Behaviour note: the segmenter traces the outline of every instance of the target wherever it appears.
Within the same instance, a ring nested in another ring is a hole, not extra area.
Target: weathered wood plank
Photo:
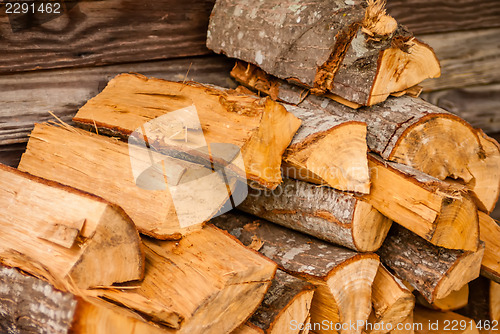
[[[500,59],[500,28],[488,29],[454,32],[419,36],[419,39],[431,46],[434,50],[441,64],[441,76],[438,78],[422,82],[421,86],[427,91],[487,84],[500,81],[500,66],[498,66]]]
[[[178,57],[202,55],[209,52],[205,45],[206,34],[209,16],[215,0],[179,0],[133,1],[129,0],[81,1],[74,5],[74,0],[66,3],[69,10],[61,8],[61,15],[52,19],[45,14],[28,15],[23,17],[8,15],[0,16],[0,31],[2,35],[2,44],[10,46],[2,49],[2,61],[0,65],[0,73],[4,73],[40,69],[111,64]],[[37,22],[44,22],[38,26]]]
[[[475,29],[493,27],[500,27],[500,2],[497,0],[462,0],[458,1],[454,0],[389,0],[387,3],[387,11],[391,15],[400,23],[406,25],[414,34],[418,35],[428,33],[433,33]]]
[[[48,113],[49,109],[64,121],[69,123],[77,110],[104,88],[109,80],[121,72],[139,72],[147,76],[180,81],[186,79],[228,87],[235,86],[229,75],[229,71],[234,63],[224,57],[215,56],[154,62],[149,62],[77,69],[68,69],[25,73],[0,76],[0,100],[2,104],[0,111],[0,145],[27,142],[29,133],[33,128],[34,123],[55,119]]]
[[[474,86],[457,89],[450,89],[439,91],[425,93],[421,95],[423,99],[436,105],[448,111],[456,114],[468,121],[473,127],[480,128],[487,133],[493,133],[500,132],[500,99],[500,84],[493,84],[486,86]]]

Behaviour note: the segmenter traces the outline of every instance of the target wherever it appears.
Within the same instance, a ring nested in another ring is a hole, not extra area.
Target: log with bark
[[[261,253],[277,263],[279,268],[292,275],[300,278],[304,278],[316,286],[316,290],[311,307],[311,327],[315,329],[317,333],[330,333],[335,332],[335,325],[347,327],[342,333],[361,333],[362,326],[349,327],[359,321],[363,322],[367,320],[371,310],[371,287],[379,265],[379,261],[376,255],[371,253],[357,253],[302,234],[254,217],[238,212],[231,212],[215,218],[211,222],[235,236],[245,245],[258,249]]]
[[[0,209],[2,213],[0,219],[0,261],[6,265],[19,267],[23,270],[51,281],[59,288],[69,285],[85,288],[142,279],[144,275],[144,256],[140,239],[134,224],[122,209],[98,197],[58,183],[39,178],[0,164]]]
[[[420,99],[406,96],[393,98],[373,107],[354,110],[332,100],[316,96],[307,96],[301,91],[270,76],[264,76],[257,71],[242,64],[237,64],[231,73],[242,84],[267,94],[276,99],[297,105],[302,108],[309,110],[321,109],[347,121],[359,121],[367,124],[367,142],[369,149],[386,160],[403,163],[441,180],[455,179],[466,185],[472,192],[477,205],[482,211],[491,212],[494,208],[500,193],[500,149],[497,142],[479,130],[474,129],[462,119],[442,109]]]
[[[207,39],[207,46],[216,52],[257,65],[268,73],[307,88],[316,94],[335,94],[346,100],[362,105],[372,105],[383,101],[393,92],[403,91],[427,78],[440,76],[440,65],[431,48],[417,40],[403,27],[399,27],[396,21],[385,13],[385,1],[355,1],[351,2],[318,0],[294,5],[285,4],[277,0],[270,0],[256,4],[249,1],[218,0],[212,12]]]
[[[68,333],[81,334],[94,334],[113,333],[136,334],[170,334],[174,332],[165,327],[152,323],[128,310],[92,297],[83,298],[64,291],[57,290],[47,282],[26,274],[13,268],[0,266],[0,333],[21,333],[64,334]]]
[[[226,181],[221,173],[216,173],[200,165],[172,158],[106,137],[97,135],[83,130],[69,127],[38,124],[33,131],[26,151],[23,155],[19,166],[21,170],[93,193],[121,206],[132,219],[141,233],[160,239],[178,239],[190,230],[197,229],[223,206],[229,197],[227,186],[234,186],[234,177]],[[192,210],[193,200],[192,193],[194,183],[197,190],[197,211]]]
[[[364,200],[347,193],[338,191],[328,187],[321,187],[302,181],[284,178],[283,183],[273,191],[250,188],[247,198],[237,207],[241,210],[278,224],[316,237],[323,240],[347,247],[360,252],[369,252],[377,250],[381,245],[391,226],[392,222],[380,213]]]
[[[230,333],[243,323],[258,307],[270,285],[276,270],[276,264],[255,251],[246,248],[234,238],[213,226],[208,226],[201,230],[192,232],[179,241],[160,241],[147,238],[143,239],[146,253],[146,274],[144,280],[137,286],[116,286],[106,289],[95,289],[84,292],[88,295],[110,301],[130,309],[147,318],[175,330],[175,333],[218,333]]]
[[[196,83],[179,83],[145,77],[141,75],[123,74],[111,80],[103,91],[84,105],[73,119],[75,123],[88,129],[98,128],[99,132],[127,138],[166,154],[200,163],[221,165],[240,176],[256,182],[265,187],[274,188],[281,182],[281,173],[280,169],[282,154],[291,141],[301,122],[281,105],[267,98],[263,99]],[[235,160],[241,153],[242,161]]]
[[[435,245],[447,248],[477,251],[479,244],[479,227],[477,211],[475,204],[466,194],[467,190],[462,184],[452,184],[437,179],[405,165],[385,161],[373,154],[369,154],[369,162],[372,184],[370,194],[361,197],[386,216]]]
[[[245,325],[240,328],[239,334],[245,333],[245,328],[255,329],[256,333],[269,334],[280,334],[285,333],[298,334],[301,328],[307,320],[314,292],[314,286],[306,281],[292,276],[280,270],[278,270],[274,279],[261,305]]]
[[[430,310],[420,306],[416,306],[414,313],[414,322],[420,325],[415,327],[415,334],[440,334],[444,333],[457,334],[479,334],[479,330],[477,328],[477,324],[471,319],[453,312],[441,312]]]
[[[500,284],[500,225],[492,218],[485,213],[479,212],[480,234],[481,240],[485,242],[485,251],[481,267],[481,274],[486,277]]]
[[[455,290],[459,290],[466,284],[479,276],[481,263],[484,252],[484,242],[476,252],[448,249],[436,246],[419,237],[413,233],[394,223],[384,243],[377,253],[380,255],[381,261],[400,277],[413,286],[430,303],[447,296]]]
[[[368,325],[365,331],[370,334],[382,334],[388,332],[406,319],[412,314],[415,303],[415,299],[411,292],[407,289],[401,280],[392,274],[382,265],[379,268],[372,287],[372,302],[373,310],[370,316]]]
[[[468,305],[456,312],[473,319],[477,324],[481,334],[499,333],[500,329],[500,284],[483,277],[480,277],[469,284],[470,286]]]
[[[464,307],[468,304],[469,290],[469,285],[467,284],[459,290],[454,291],[444,298],[440,299],[436,299],[432,304],[428,303],[422,295],[418,294],[416,299],[419,304],[426,307],[430,309],[436,310],[444,312],[449,311],[454,311],[460,309]]]

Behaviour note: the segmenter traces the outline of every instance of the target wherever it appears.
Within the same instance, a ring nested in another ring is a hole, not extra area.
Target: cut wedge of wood
[[[179,241],[162,241],[144,238],[146,257],[146,275],[140,285],[135,288],[119,287],[89,290],[86,294],[104,299],[133,310],[151,320],[176,330],[175,333],[230,333],[245,321],[258,307],[270,285],[276,270],[276,264],[256,252],[243,247],[237,240],[213,226],[208,226],[201,230],[192,232]]]
[[[380,213],[364,200],[347,193],[338,191],[328,187],[321,187],[302,181],[284,178],[283,183],[273,191],[261,190],[250,188],[247,198],[238,207],[239,209],[281,225],[360,252],[368,252],[377,250],[381,245],[391,226],[392,222]]]
[[[141,75],[122,74],[111,80],[103,91],[84,105],[78,112],[72,121],[88,129],[98,128],[102,133],[114,135],[124,138],[131,136],[130,140],[172,156],[210,165],[211,163],[223,166],[240,176],[254,181],[265,187],[274,188],[281,182],[281,173],[280,169],[282,154],[290,143],[301,122],[281,105],[267,98],[263,99],[196,83],[180,83],[145,77]],[[216,148],[221,145],[225,146],[221,149]],[[241,154],[241,161],[236,158]]]
[[[480,210],[490,213],[494,208],[500,193],[500,149],[497,142],[479,130],[474,129],[461,118],[423,100],[406,96],[391,98],[376,106],[354,110],[341,104],[326,98],[310,95],[293,86],[281,84],[277,79],[270,76],[262,77],[250,70],[246,71],[245,66],[238,65],[232,70],[232,75],[243,84],[253,89],[269,94],[272,98],[291,103],[308,110],[321,109],[343,119],[344,122],[355,121],[367,123],[367,143],[370,150],[378,154],[386,160],[394,161],[411,166],[440,180],[455,179],[467,186],[471,191]]]
[[[308,317],[314,292],[313,285],[302,279],[296,278],[280,270],[278,270],[274,279],[261,305],[249,320],[250,324],[262,330],[262,333],[269,334],[280,334],[284,333],[299,334],[301,326],[306,322]]]
[[[0,164],[0,209],[2,213],[0,219],[0,263],[18,267],[25,271],[49,280],[59,288],[69,285],[75,285],[80,288],[84,288],[142,279],[144,275],[144,257],[141,241],[133,223],[122,209],[100,198],[54,182],[39,178]]]
[[[391,93],[402,91],[417,84],[427,78],[440,76],[440,64],[431,48],[415,39],[405,28],[398,26],[396,21],[385,13],[385,1],[370,1],[367,6],[363,2],[349,3],[340,0],[332,1],[319,0],[289,7],[277,0],[273,0],[256,4],[250,1],[218,0],[212,12],[207,39],[207,46],[216,52],[257,65],[266,72],[309,89],[316,94],[335,94],[348,101],[363,105],[371,105],[384,101]],[[293,25],[293,30],[282,28]]]
[[[479,226],[476,205],[467,195],[467,189],[459,184],[451,184],[437,179],[405,165],[385,161],[375,155],[369,154],[369,165],[371,174],[372,186],[370,194],[361,197],[384,215],[435,245],[447,248],[477,251],[479,244]]]
[[[316,286],[316,290],[311,307],[311,324],[317,333],[330,333],[335,330],[335,325],[347,327],[342,333],[361,333],[363,326],[355,326],[349,329],[350,324],[355,324],[359,321],[363,322],[367,320],[371,310],[371,287],[379,266],[379,261],[376,255],[371,253],[357,253],[302,234],[254,217],[241,213],[231,212],[215,218],[211,222],[235,236],[245,245],[252,247],[258,245],[259,252],[276,262],[280,268],[290,274],[307,280]],[[328,326],[321,325],[323,320]]]
[[[485,242],[485,251],[481,267],[481,274],[486,277],[499,283],[500,283],[500,227],[496,221],[485,213],[479,212],[480,234],[481,240]]]
[[[127,334],[172,334],[171,330],[149,322],[127,309],[91,297],[81,298],[70,293],[57,290],[47,282],[25,274],[13,268],[0,267],[0,308],[2,312],[0,319],[0,330],[4,333],[28,333],[61,334],[71,333],[80,334],[122,333]]]
[[[464,307],[468,304],[469,292],[469,286],[467,283],[464,287],[459,290],[454,291],[444,298],[435,300],[432,304],[428,303],[423,296],[417,294],[417,301],[419,304],[428,308],[444,312],[449,311],[454,311],[460,309]]]
[[[414,313],[414,322],[417,323],[422,324],[422,326],[415,326],[415,334],[440,334],[444,333],[457,334],[478,334],[480,333],[474,320],[453,312],[441,312],[430,310],[420,306],[416,306]]]
[[[365,333],[378,334],[386,333],[395,328],[412,314],[415,303],[415,299],[413,295],[405,286],[401,280],[393,275],[382,265],[379,268],[372,287],[372,302],[373,310],[370,316]]]
[[[351,121],[346,122],[341,119],[319,109],[306,109],[290,105],[285,105],[286,109],[302,121],[301,126],[295,135],[290,145],[283,156],[284,174],[290,177],[319,184],[325,184],[336,189],[367,194],[370,190],[370,181],[366,154],[367,150],[366,137],[366,123]]]
[[[230,199],[227,187],[234,187],[234,177],[226,181],[221,173],[215,173],[203,166],[158,154],[109,138],[78,129],[61,127],[43,124],[37,124],[31,135],[26,152],[22,156],[19,168],[32,174],[66,184],[100,196],[121,206],[133,220],[141,233],[160,239],[178,239],[190,230],[198,229]],[[196,203],[197,211],[192,210],[193,203]],[[192,195],[196,189],[196,198]]]
[[[380,255],[382,261],[386,265],[400,277],[412,285],[430,303],[446,297],[455,290],[459,290],[466,284],[479,276],[481,262],[484,252],[484,243],[481,243],[479,250],[475,252],[447,249],[433,245],[415,234],[394,223],[384,243],[377,253]]]

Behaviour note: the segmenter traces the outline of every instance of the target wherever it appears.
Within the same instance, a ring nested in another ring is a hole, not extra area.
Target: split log
[[[10,266],[16,266],[27,272],[54,282],[59,288],[61,284],[75,285],[80,288],[84,288],[142,279],[144,275],[144,256],[139,236],[133,223],[122,209],[100,198],[57,183],[42,179],[0,164],[0,209],[2,213],[0,219],[0,262]]]
[[[207,46],[216,52],[257,65],[268,73],[310,89],[315,94],[335,94],[346,100],[362,105],[372,105],[383,101],[393,92],[398,92],[415,85],[427,78],[440,76],[440,65],[431,48],[417,40],[404,27],[399,27],[394,19],[385,14],[384,1],[369,1],[367,7],[365,1],[348,2],[319,0],[295,5],[288,5],[276,0],[271,0],[257,4],[249,1],[218,0],[212,12],[207,39]],[[290,26],[294,29],[283,29]]]
[[[481,260],[484,253],[484,242],[477,252],[447,249],[435,246],[400,226],[394,223],[387,238],[378,252],[382,261],[386,265],[400,277],[412,285],[430,303],[448,296],[452,291],[461,289],[466,284],[479,276]]]
[[[6,267],[0,267],[0,308],[1,312],[0,321],[0,333],[30,333],[53,334],[64,334],[69,333],[82,334],[122,333],[127,334],[172,334],[171,330],[156,324],[151,323],[128,310],[94,298],[88,297],[82,298],[67,292],[57,290],[47,282],[22,273],[15,269]]]
[[[382,265],[379,268],[372,287],[372,302],[373,310],[371,314],[365,331],[370,334],[382,334],[388,332],[406,319],[412,314],[415,303],[415,299],[413,295],[405,286],[402,281],[393,275]]]
[[[160,239],[178,239],[190,230],[201,228],[202,223],[216,213],[229,198],[226,182],[221,174],[199,165],[168,157],[115,140],[79,129],[38,124],[33,131],[26,151],[22,157],[19,168],[32,174],[66,184],[100,196],[121,206],[133,220],[141,233]],[[193,189],[198,189],[196,199],[197,210],[193,213]],[[228,180],[228,186],[234,186],[234,181]]]
[[[491,212],[494,208],[500,193],[500,149],[496,141],[486,136],[482,131],[474,129],[460,118],[442,109],[420,99],[408,97],[391,98],[376,106],[354,110],[332,100],[316,96],[306,96],[302,92],[270,76],[265,76],[251,68],[238,63],[231,73],[242,84],[265,93],[276,99],[291,103],[308,110],[321,109],[346,121],[359,121],[367,124],[367,143],[370,150],[387,160],[405,164],[441,180],[455,179],[466,185],[471,191],[478,206],[482,211]]]
[[[481,274],[486,277],[500,284],[500,225],[493,219],[487,215],[479,211],[480,234],[481,240],[485,242],[485,251],[481,266]]]
[[[264,332],[259,328],[247,322],[236,329],[232,334],[264,334]]]
[[[269,99],[262,99],[195,83],[179,83],[129,74],[122,74],[111,80],[103,91],[84,105],[78,112],[73,121],[83,127],[90,129],[97,127],[100,132],[134,140],[140,143],[172,156],[207,164],[219,164],[241,176],[254,181],[265,187],[274,188],[282,181],[280,168],[282,155],[300,125],[300,121],[279,104]],[[241,152],[243,162],[233,163],[226,155],[238,157]],[[221,143],[227,144],[219,156],[215,147]]]
[[[283,183],[272,191],[249,188],[248,197],[237,207],[241,210],[278,224],[357,251],[368,252],[377,250],[383,242],[391,226],[392,222],[372,207],[369,203],[348,193],[338,191],[328,187],[320,187],[306,182],[284,178]]]
[[[498,333],[500,330],[500,284],[483,277],[481,277],[470,283],[470,289],[468,305],[456,312],[473,319],[477,323],[477,327],[482,334]]]
[[[284,174],[290,177],[319,184],[325,184],[336,189],[367,194],[370,190],[370,181],[366,154],[367,150],[366,137],[366,124],[361,122],[343,120],[319,109],[305,109],[290,105],[284,105],[287,110],[301,120],[301,126],[295,135],[290,145],[286,150],[283,156],[283,164]],[[324,154],[327,152],[335,152],[335,154]]]
[[[479,226],[476,206],[473,201],[467,196],[465,187],[459,184],[451,184],[437,179],[405,165],[385,161],[375,155],[369,154],[369,166],[371,174],[372,185],[370,194],[361,197],[384,215],[435,245],[447,248],[473,251],[477,251],[479,244]]]
[[[371,286],[379,266],[379,262],[376,255],[369,253],[357,253],[319,240],[248,215],[233,212],[214,218],[211,222],[235,236],[245,245],[259,247],[259,252],[276,262],[279,268],[296,277],[304,278],[316,286],[316,290],[311,307],[311,327],[318,333],[331,333],[335,331],[335,326],[341,326],[348,327],[341,333],[361,333],[362,326],[358,326],[354,329],[349,328],[349,324],[357,324],[357,321],[367,321],[371,308]],[[323,321],[329,325],[325,327]]]
[[[179,241],[162,241],[150,239],[143,239],[146,255],[146,276],[138,287],[114,287],[110,289],[96,289],[87,291],[86,294],[116,303],[134,311],[154,321],[176,330],[175,333],[231,333],[256,310],[270,286],[276,270],[276,264],[254,251],[244,247],[234,238],[211,225],[201,230],[192,232]]]
[[[476,323],[471,319],[452,312],[439,312],[431,310],[418,306],[414,310],[414,322],[422,325],[420,326],[415,326],[415,334],[440,334],[444,333],[457,334],[479,334]]]
[[[280,334],[284,333],[297,334],[300,332],[301,325],[305,323],[308,317],[314,292],[313,285],[302,279],[296,278],[280,270],[278,270],[274,279],[261,305],[248,321],[252,325],[260,329],[264,334]]]
[[[467,283],[464,287],[459,290],[454,291],[444,298],[435,300],[432,304],[428,303],[423,296],[417,294],[417,302],[421,305],[428,308],[444,312],[449,311],[454,311],[460,309],[464,307],[468,304],[469,292],[469,286]]]
[[[408,317],[403,321],[399,324],[399,328],[397,328],[391,331],[390,334],[413,334],[415,333],[414,329],[415,325],[413,321],[413,310]]]

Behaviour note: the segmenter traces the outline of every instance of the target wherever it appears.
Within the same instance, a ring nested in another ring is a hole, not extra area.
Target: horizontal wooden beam
[[[60,15],[43,13],[27,14],[9,14],[0,16],[0,29],[2,36],[2,44],[10,46],[2,50],[2,61],[0,65],[0,73],[9,73],[28,70],[124,63],[158,59],[202,55],[209,53],[205,43],[209,16],[215,0],[178,0],[132,1],[111,0],[101,1],[71,1],[61,2]],[[2,13],[8,8],[4,7]]]

